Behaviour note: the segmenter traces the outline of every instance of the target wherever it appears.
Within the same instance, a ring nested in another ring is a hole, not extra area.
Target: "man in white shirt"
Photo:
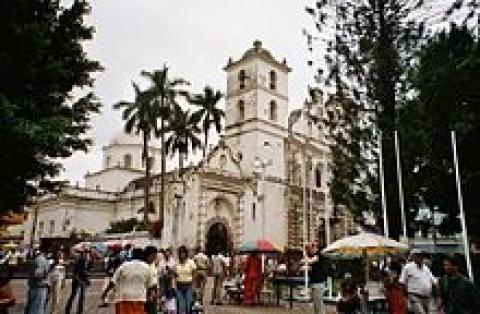
[[[115,298],[115,313],[120,314],[145,314],[145,304],[147,300],[147,296],[151,293],[151,290],[155,290],[157,283],[156,272],[153,272],[150,266],[142,260],[143,258],[143,251],[136,248],[132,250],[132,259],[123,263],[114,273],[111,283],[115,288],[116,297]]]
[[[211,304],[221,305],[222,303],[223,284],[224,282],[226,272],[225,261],[223,256],[220,252],[217,256],[212,256],[212,270],[214,278],[214,287],[212,293]]]
[[[408,301],[408,308],[410,312],[417,314],[428,314],[429,312],[430,299],[432,292],[432,287],[438,282],[432,274],[430,270],[423,262],[422,252],[415,248],[411,253],[411,261],[405,265],[399,279],[400,283],[404,284],[407,293]]]

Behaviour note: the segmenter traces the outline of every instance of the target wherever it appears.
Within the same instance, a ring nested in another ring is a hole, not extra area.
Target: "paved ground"
[[[282,314],[286,313],[305,314],[309,314],[313,313],[312,304],[294,304],[293,309],[289,309],[286,304],[281,304],[281,307],[273,306],[267,306],[247,307],[230,305],[214,306],[206,305],[205,314]],[[94,279],[88,290],[87,288],[85,309],[84,313],[89,314],[114,314],[113,307],[108,308],[98,308],[103,281],[102,279]],[[12,281],[12,285],[17,301],[17,305],[10,310],[10,313],[18,314],[23,313],[25,305],[26,280],[17,279]],[[64,302],[70,292],[70,281],[68,281],[64,298]],[[212,284],[212,279],[210,278],[207,287],[207,296],[209,296]],[[334,311],[330,311],[330,313],[335,313]]]

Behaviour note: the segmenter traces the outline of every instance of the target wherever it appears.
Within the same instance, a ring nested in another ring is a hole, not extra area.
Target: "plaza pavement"
[[[282,314],[286,313],[303,314],[312,314],[313,310],[312,305],[307,303],[295,303],[292,310],[284,303],[279,307],[273,305],[269,306],[263,306],[249,307],[229,305],[217,306],[212,306],[207,303],[204,314]],[[101,290],[103,285],[103,279],[94,279],[91,286],[87,289],[85,301],[85,314],[114,314],[113,304],[108,308],[99,308]],[[17,302],[15,306],[11,308],[9,313],[14,314],[19,314],[24,313],[26,294],[26,280],[22,279],[16,279],[11,281],[13,289]],[[69,296],[71,285],[70,280],[68,280],[66,290],[63,298],[64,304]],[[213,279],[209,277],[206,294],[208,299],[210,295],[213,283]],[[76,312],[76,301],[72,309],[72,313]],[[327,313],[335,313],[334,309],[328,309]]]

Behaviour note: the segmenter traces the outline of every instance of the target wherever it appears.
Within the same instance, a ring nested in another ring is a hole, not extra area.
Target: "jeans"
[[[28,295],[27,304],[25,312],[27,314],[45,314],[46,312],[46,308],[47,288],[45,287],[30,287],[28,291]]]
[[[192,303],[193,299],[192,292],[192,284],[190,283],[183,284],[181,283],[177,283],[177,313],[180,314],[190,314],[191,312]]]
[[[314,283],[310,286],[312,286],[312,290],[314,309],[314,314],[324,314],[325,312],[325,308],[323,300],[323,296],[325,288],[323,283]]]
[[[80,294],[78,302],[77,313],[78,314],[82,314],[83,312],[83,304],[84,302],[86,285],[77,280],[73,279],[75,280],[72,280],[72,290],[69,298],[67,302],[65,313],[70,314],[73,301],[75,298],[77,294],[78,290],[80,290]]]
[[[420,314],[428,314],[429,312],[430,298],[428,297],[422,297],[412,294],[408,293],[408,309],[409,313]]]

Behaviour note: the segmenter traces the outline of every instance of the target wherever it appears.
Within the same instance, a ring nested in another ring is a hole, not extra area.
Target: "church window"
[[[239,100],[238,105],[238,119],[239,121],[243,121],[245,118],[245,107],[244,102],[243,100]]]
[[[44,227],[44,222],[39,222],[38,227],[38,232],[39,236],[42,236]]]
[[[223,171],[225,168],[227,163],[227,159],[226,155],[222,154],[220,157],[220,162],[219,160],[220,167]]]
[[[271,70],[269,74],[270,82],[270,89],[272,90],[276,90],[277,80],[276,72],[272,70],[272,72]]]
[[[155,161],[155,158],[153,157],[148,157],[149,164],[149,168],[152,169],[154,165]]]
[[[55,228],[55,222],[54,220],[50,220],[49,233],[51,236],[54,232]]]
[[[127,168],[131,168],[132,166],[132,156],[129,154],[125,154],[124,157],[124,167]]]
[[[70,225],[71,224],[70,219],[66,219],[64,222],[63,227],[63,231],[67,231],[69,229]]]
[[[111,156],[107,156],[106,159],[106,167],[107,169],[110,168],[111,164]]]
[[[272,100],[270,103],[269,119],[273,121],[276,121],[277,119],[277,107],[276,102]]]
[[[255,221],[256,217],[256,203],[253,203],[252,206],[252,220]]]
[[[239,81],[239,87],[240,89],[244,89],[245,88],[245,84],[246,78],[245,69],[244,71],[243,69],[239,71],[238,79]]]
[[[316,166],[315,173],[315,179],[316,187],[318,188],[322,187],[322,166],[323,165],[319,164]]]

